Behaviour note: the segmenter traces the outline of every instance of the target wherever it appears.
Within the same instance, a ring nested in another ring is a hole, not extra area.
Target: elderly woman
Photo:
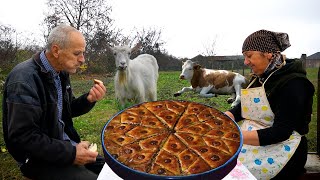
[[[253,33],[246,38],[243,44],[242,51],[245,58],[244,63],[252,69],[253,75],[247,88],[242,90],[241,95],[241,103],[225,113],[239,123],[243,134],[243,140],[244,144],[238,158],[250,171],[257,179],[294,179],[299,177],[299,175],[305,171],[304,166],[306,162],[308,149],[306,135],[309,130],[308,125],[311,119],[314,88],[311,82],[307,79],[306,74],[301,62],[287,59],[280,53],[290,46],[288,34],[269,31],[267,30],[260,30]]]

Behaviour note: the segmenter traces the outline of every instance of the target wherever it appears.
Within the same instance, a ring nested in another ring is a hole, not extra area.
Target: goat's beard
[[[119,72],[118,76],[120,85],[121,84],[125,84],[127,78],[127,74],[126,71],[122,70],[119,70],[118,74]]]

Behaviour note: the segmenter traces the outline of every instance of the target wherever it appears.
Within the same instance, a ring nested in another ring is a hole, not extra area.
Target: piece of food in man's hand
[[[93,152],[97,152],[97,144],[96,143],[92,143],[90,144],[88,149]]]
[[[92,80],[94,81],[94,84],[98,84],[102,83],[102,81],[97,79]]]

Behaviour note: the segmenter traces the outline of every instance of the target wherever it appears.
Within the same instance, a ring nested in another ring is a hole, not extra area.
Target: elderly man
[[[89,151],[89,142],[81,140],[73,125],[72,118],[89,112],[94,106],[96,101],[101,100],[106,93],[106,89],[101,81],[93,85],[89,92],[77,98],[73,96],[69,77],[69,73],[75,73],[77,69],[85,62],[84,55],[86,43],[83,35],[73,27],[65,25],[60,25],[53,29],[49,35],[47,45],[45,50],[35,55],[31,58],[19,64],[11,71],[6,80],[4,88],[3,101],[3,124],[4,138],[7,147],[13,158],[17,161],[24,176],[34,179],[96,179],[104,163],[98,152]]]

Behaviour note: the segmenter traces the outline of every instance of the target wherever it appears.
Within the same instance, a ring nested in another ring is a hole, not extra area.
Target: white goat
[[[158,69],[159,69],[156,58],[153,56],[148,54],[144,54],[140,55],[132,60],[130,58],[131,53],[140,48],[141,44],[138,43],[135,47],[131,49],[128,45],[120,46],[116,46],[112,48],[115,59],[117,70],[114,80],[115,88],[115,94],[117,99],[120,100],[120,105],[124,106],[126,102],[132,100],[136,103],[139,103],[147,101],[157,101],[157,91]]]

